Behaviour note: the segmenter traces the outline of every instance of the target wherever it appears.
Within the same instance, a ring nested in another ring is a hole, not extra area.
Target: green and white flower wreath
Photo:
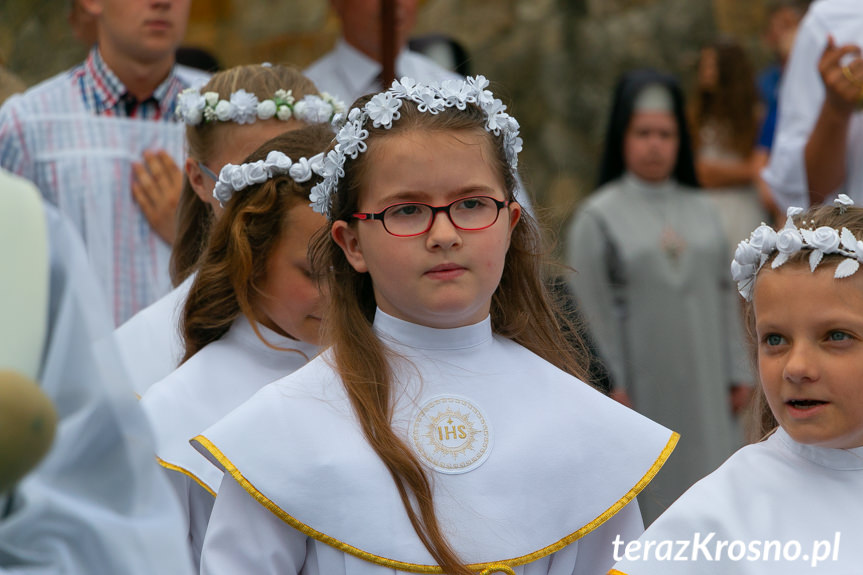
[[[230,99],[220,99],[219,93],[210,91],[202,93],[196,88],[189,88],[179,94],[175,114],[187,125],[197,125],[203,122],[235,122],[239,124],[250,124],[258,120],[266,120],[274,118],[285,121],[295,118],[306,123],[319,123],[330,122],[336,114],[342,113],[345,107],[342,101],[323,91],[320,95],[307,95],[297,102],[290,90],[277,90],[273,98],[260,100],[253,94],[241,89],[231,94]]]
[[[515,173],[517,167],[518,155],[522,148],[522,140],[519,136],[519,125],[516,119],[505,112],[506,106],[487,89],[489,81],[480,75],[461,80],[446,80],[439,84],[426,85],[418,83],[407,77],[394,81],[389,89],[372,97],[362,108],[351,108],[346,118],[339,113],[333,120],[333,125],[337,129],[336,144],[325,156],[323,162],[323,181],[312,188],[310,198],[314,210],[331,219],[332,197],[337,189],[339,179],[344,176],[344,164],[348,156],[354,159],[367,150],[368,130],[364,127],[369,119],[375,128],[391,129],[393,122],[400,118],[400,109],[404,100],[415,102],[420,112],[435,114],[453,106],[463,111],[468,104],[476,104],[486,115],[485,129],[496,136],[503,134],[506,156],[511,170]]]

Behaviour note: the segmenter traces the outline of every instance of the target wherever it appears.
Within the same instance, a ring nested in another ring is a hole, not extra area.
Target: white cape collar
[[[775,440],[780,442],[787,450],[815,464],[835,470],[863,470],[863,447],[844,449],[835,449],[803,444],[794,441],[783,428],[779,427],[774,434]]]
[[[506,338],[491,336],[488,322],[451,330],[429,330],[379,313],[374,328],[388,337],[399,338],[398,351],[406,353],[417,370],[395,370],[402,375],[422,373],[422,379],[410,378],[396,408],[392,425],[406,437],[415,409],[442,395],[465,398],[484,412],[495,432],[493,451],[481,465],[461,474],[427,472],[434,485],[438,518],[456,551],[467,563],[523,564],[549,554],[587,534],[631,501],[666,461],[677,440],[677,435],[611,400]],[[328,354],[323,354],[290,376],[274,382],[193,441],[195,447],[221,469],[225,469],[264,506],[299,531],[363,559],[401,569],[427,568],[435,563],[414,532],[388,470],[366,442]]]

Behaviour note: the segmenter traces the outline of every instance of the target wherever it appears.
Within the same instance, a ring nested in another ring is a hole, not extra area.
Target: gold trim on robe
[[[255,500],[288,524],[302,533],[337,549],[378,565],[403,571],[418,573],[444,573],[439,566],[408,563],[383,557],[364,551],[325,534],[296,519],[277,505],[263,494],[250,482],[242,474],[221,451],[204,436],[200,435],[192,440],[208,451]],[[634,499],[639,492],[649,483],[661,468],[674,449],[679,439],[679,434],[673,432],[666,445],[649,470],[630,491],[598,517],[583,527],[553,544],[529,554],[505,560],[467,565],[471,570],[480,571],[481,575],[500,572],[514,575],[513,567],[526,564],[556,552],[589,533],[606,521]]]

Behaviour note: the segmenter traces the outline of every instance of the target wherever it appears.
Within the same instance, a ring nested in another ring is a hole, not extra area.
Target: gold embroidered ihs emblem
[[[432,468],[445,473],[463,473],[478,467],[487,457],[490,452],[491,430],[485,417],[475,405],[466,399],[452,396],[437,397],[424,405],[414,417],[411,432],[411,440],[420,458]]]

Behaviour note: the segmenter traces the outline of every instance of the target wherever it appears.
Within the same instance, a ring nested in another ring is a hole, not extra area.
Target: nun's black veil
[[[622,74],[618,82],[614,92],[612,109],[605,140],[605,148],[601,165],[598,187],[621,177],[626,170],[623,155],[623,144],[624,136],[631,118],[635,101],[640,92],[646,87],[653,84],[659,84],[669,89],[673,102],[673,112],[677,120],[679,135],[679,146],[677,159],[672,176],[681,185],[693,188],[699,187],[696,175],[690,138],[686,120],[683,95],[678,81],[669,74],[650,69],[639,69]]]

